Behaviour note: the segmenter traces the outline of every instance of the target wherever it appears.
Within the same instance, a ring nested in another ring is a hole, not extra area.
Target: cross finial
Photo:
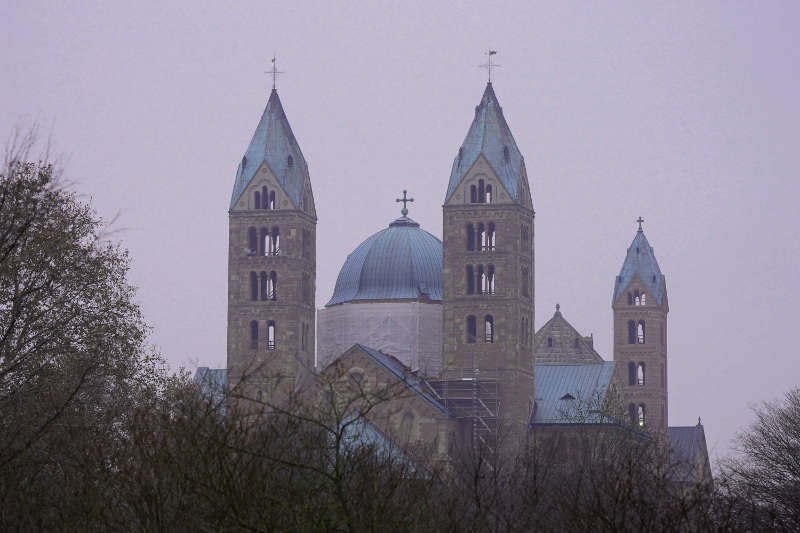
[[[639,216],[636,221],[638,224],[638,232],[642,232],[643,231],[642,226],[643,221],[644,223],[644,219],[640,216]]]
[[[498,51],[490,49],[484,54],[488,56],[488,60],[486,64],[479,65],[479,68],[483,68],[487,69],[488,73],[488,82],[491,83],[491,79],[492,69],[502,66],[492,62],[492,56],[497,54]]]
[[[284,73],[283,71],[277,71],[277,59],[275,54],[271,60],[272,66],[271,70],[264,72],[272,75],[272,89],[275,90],[276,84],[277,76]]]
[[[403,207],[401,211],[401,212],[403,216],[407,216],[408,212],[407,205],[408,202],[414,202],[414,198],[407,198],[407,190],[403,190],[403,196],[402,200],[401,198],[396,199],[396,202],[401,202],[403,203]]]
[[[560,305],[558,302],[555,307],[556,307],[556,312],[560,312]]]

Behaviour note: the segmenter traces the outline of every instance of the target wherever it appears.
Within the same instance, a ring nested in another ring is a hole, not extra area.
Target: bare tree
[[[723,471],[728,492],[742,500],[752,500],[758,507],[761,516],[772,529],[795,531],[800,530],[800,388],[788,392],[782,402],[768,402],[754,409],[756,420],[748,429],[740,433],[737,439],[739,455],[732,458],[727,462]]]

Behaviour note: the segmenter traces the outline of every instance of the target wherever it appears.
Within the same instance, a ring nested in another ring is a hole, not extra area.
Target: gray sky
[[[727,454],[733,433],[752,419],[749,405],[777,397],[800,383],[793,338],[800,287],[798,226],[800,90],[799,4],[792,2],[516,2],[294,3],[114,2],[6,2],[0,9],[0,102],[0,135],[9,135],[14,125],[38,122],[56,138],[56,152],[66,154],[67,174],[105,218],[121,212],[119,236],[134,258],[131,274],[155,341],[174,367],[225,364],[227,211],[236,168],[267,101],[269,57],[278,54],[281,99],[310,168],[319,219],[317,305],[326,303],[347,253],[399,215],[394,200],[405,187],[416,200],[409,213],[429,231],[441,237],[441,207],[452,161],[468,128],[485,85],[484,52],[490,46],[499,50],[494,87],[527,165],[537,217],[535,231],[537,328],[551,317],[556,301],[579,332],[594,334],[597,351],[611,360],[611,297],[614,282],[641,215],[669,288],[670,424],[690,425],[702,415],[712,458]]]

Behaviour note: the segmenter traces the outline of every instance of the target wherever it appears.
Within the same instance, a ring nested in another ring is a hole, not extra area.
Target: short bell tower
[[[667,340],[667,315],[669,310],[665,277],[661,272],[651,247],[642,229],[643,220],[640,216],[637,220],[639,226],[619,274],[616,278],[612,305],[614,320],[614,358],[625,410],[632,425],[639,427],[655,435],[666,436],[668,421]]]

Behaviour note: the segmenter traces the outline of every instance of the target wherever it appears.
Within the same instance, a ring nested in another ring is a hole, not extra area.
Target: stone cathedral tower
[[[622,387],[622,398],[632,423],[642,426],[654,435],[666,436],[668,422],[667,343],[667,314],[669,310],[665,278],[658,265],[653,250],[643,232],[640,217],[638,231],[627,253],[623,266],[615,281],[612,306],[614,318],[614,359],[619,382]]]
[[[288,121],[277,92],[273,88],[262,116],[237,170],[229,211],[228,315],[227,362],[230,386],[235,386],[247,375],[247,394],[253,398],[272,393],[277,382],[284,393],[293,390],[298,379],[312,370],[314,364],[316,251],[315,244],[316,214],[307,164]]]
[[[533,400],[533,355],[532,328],[534,320],[534,274],[533,231],[534,213],[524,160],[515,142],[490,81],[486,87],[467,135],[455,158],[443,207],[443,351],[445,379],[479,378],[483,393],[492,394],[489,382],[496,380],[497,417],[517,428],[527,427]]]

